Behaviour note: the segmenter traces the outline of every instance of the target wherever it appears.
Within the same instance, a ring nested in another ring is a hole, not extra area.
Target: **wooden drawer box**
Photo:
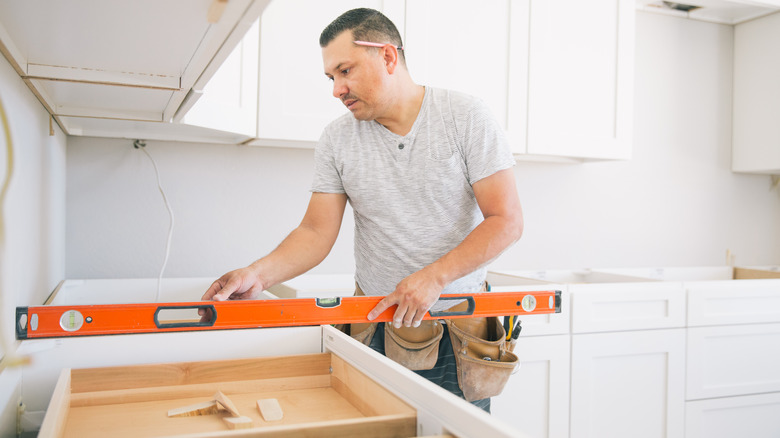
[[[333,353],[318,353],[301,355],[264,358],[84,369],[63,369],[40,431],[39,437],[101,437],[178,436],[182,437],[255,436],[416,436],[416,410]],[[231,400],[241,414],[252,419],[252,429],[230,431],[223,417],[231,416],[226,411],[200,416],[168,417],[168,410],[212,400],[219,390]],[[266,422],[258,409],[257,400],[275,398],[282,409],[283,419]]]

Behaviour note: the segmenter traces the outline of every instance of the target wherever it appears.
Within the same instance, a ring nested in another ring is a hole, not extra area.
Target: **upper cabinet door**
[[[368,7],[382,11],[396,24],[403,37],[403,0],[374,1],[344,0],[313,1],[309,0],[272,1],[263,13],[260,28],[260,62],[258,116],[258,137],[267,140],[279,139],[292,141],[284,145],[310,147],[311,143],[318,140],[324,127],[330,122],[347,111],[342,103],[332,95],[332,83],[325,77],[319,38],[322,30],[332,21],[347,10],[359,7]]]
[[[170,121],[190,108],[205,85],[262,12],[269,0],[173,0],[165,1],[147,0],[106,2],[101,0],[73,0],[58,2],[42,0],[9,0],[0,2],[0,50],[65,132],[71,135],[81,135],[176,139],[176,127]]]
[[[259,20],[257,20],[238,45],[228,57],[201,91],[193,90],[201,95],[181,119],[181,123],[240,134],[249,137],[256,137],[257,133],[258,72],[259,42]]]
[[[488,0],[475,3],[469,0],[428,0],[424,1],[407,1],[406,6],[406,57],[409,70],[415,83],[463,92],[478,97],[486,103],[504,129],[508,128],[509,47],[511,7],[514,2],[509,0]]]
[[[780,130],[777,123],[780,112],[780,33],[780,12],[775,14],[737,25],[734,32],[733,148],[732,171],[780,175]]]
[[[627,159],[631,157],[633,102],[634,2],[630,0],[601,0],[590,2],[575,0],[560,0],[556,1],[532,0],[530,11],[530,44],[528,103],[528,153],[591,159]]]

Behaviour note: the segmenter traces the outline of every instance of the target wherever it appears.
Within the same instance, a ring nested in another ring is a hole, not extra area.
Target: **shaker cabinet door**
[[[525,337],[521,334],[514,351],[520,360],[521,366],[509,380],[502,393],[491,400],[491,412],[493,416],[527,433],[531,436],[541,438],[569,438],[569,403],[570,335],[540,336]]]
[[[682,437],[684,431],[685,329],[672,329],[609,333],[572,335],[571,438],[589,437],[593,438],[624,437]]]
[[[531,1],[528,106],[528,153],[537,154],[599,159],[628,159],[631,155],[633,103],[634,2],[630,0],[607,0],[595,2],[583,2],[578,0],[544,1]]]

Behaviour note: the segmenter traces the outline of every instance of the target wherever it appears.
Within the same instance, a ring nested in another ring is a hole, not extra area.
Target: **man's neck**
[[[403,136],[407,135],[410,131],[415,122],[421,108],[425,92],[425,88],[410,81],[409,84],[403,87],[404,92],[398,93],[402,96],[393,104],[392,113],[387,117],[376,118],[376,121],[384,126],[390,131],[398,135]]]

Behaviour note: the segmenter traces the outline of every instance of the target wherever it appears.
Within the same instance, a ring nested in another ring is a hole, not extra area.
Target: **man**
[[[369,321],[396,304],[392,326],[373,326],[364,342],[384,354],[383,332],[417,328],[428,310],[444,310],[452,304],[436,303],[440,293],[471,293],[481,291],[485,280],[485,266],[521,237],[523,222],[513,171],[514,161],[501,129],[480,101],[465,95],[415,84],[407,70],[400,33],[388,18],[372,9],[355,9],[342,14],[323,31],[320,38],[325,73],[333,82],[333,94],[351,111],[330,124],[323,132],[315,152],[315,173],[310,202],[301,222],[274,251],[245,268],[229,272],[213,283],[202,299],[220,300],[253,298],[263,290],[308,271],[327,256],[337,237],[347,201],[351,203],[355,218],[355,256],[358,293],[386,296],[368,315]],[[454,359],[449,339],[440,332],[439,355],[433,368],[417,372],[459,395],[463,395],[446,374],[454,372]],[[489,398],[474,403],[489,411]]]

